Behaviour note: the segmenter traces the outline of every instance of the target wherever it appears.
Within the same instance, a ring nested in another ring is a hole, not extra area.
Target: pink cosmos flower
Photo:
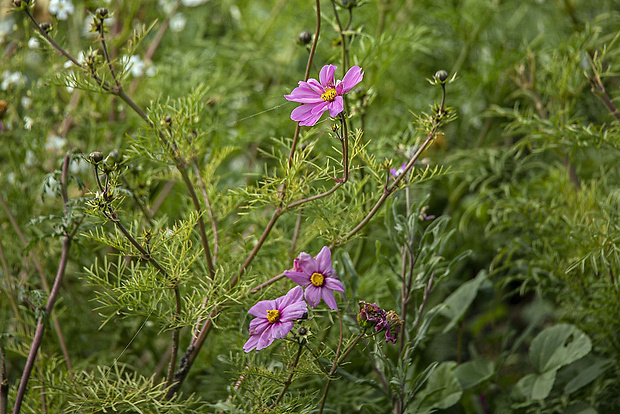
[[[288,95],[283,95],[287,100],[302,103],[302,105],[294,109],[291,114],[291,119],[298,122],[303,126],[311,126],[315,125],[325,111],[329,110],[330,116],[335,117],[343,111],[344,107],[342,96],[348,92],[358,84],[363,78],[363,74],[362,69],[358,66],[354,66],[349,69],[342,80],[334,80],[335,71],[337,67],[333,65],[326,65],[321,70],[319,76],[320,82],[312,78],[307,81],[300,81],[298,86]]]
[[[335,271],[332,266],[330,249],[325,245],[315,258],[306,253],[302,253],[295,259],[293,269],[284,272],[285,276],[289,278],[299,285],[306,287],[305,292],[305,298],[310,306],[314,308],[318,305],[321,299],[333,310],[338,309],[333,292],[334,290],[344,292],[344,288]]]
[[[273,300],[268,300],[260,301],[253,306],[248,313],[257,317],[250,322],[249,332],[251,336],[244,346],[244,351],[249,352],[254,349],[259,350],[268,346],[276,339],[284,338],[291,330],[294,324],[294,320],[302,318],[307,311],[307,304],[303,300],[303,290],[299,285],[289,291],[286,295]]]

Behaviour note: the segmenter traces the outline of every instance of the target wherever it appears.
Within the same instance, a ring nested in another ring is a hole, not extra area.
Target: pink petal
[[[321,295],[324,301],[328,306],[329,308],[333,310],[337,310],[338,308],[332,291],[328,289],[323,287],[321,290]]]
[[[282,310],[281,317],[280,321],[284,322],[296,320],[302,318],[307,311],[307,304],[303,301],[301,301],[296,303],[289,306]]]
[[[296,271],[303,271],[304,268],[309,265],[310,262],[314,263],[314,258],[308,254],[304,252],[301,252],[297,258],[296,257],[295,262],[297,267]]]
[[[337,67],[334,65],[325,65],[321,70],[319,75],[319,79],[322,86],[325,87],[329,86],[334,84],[334,75]]]
[[[321,299],[321,288],[319,288],[311,284],[307,287],[306,288],[305,293],[305,297],[308,303],[312,308],[316,307],[319,303]]]
[[[316,258],[319,272],[323,273],[332,268],[331,253],[330,249],[325,245],[317,255]]]
[[[362,81],[364,74],[359,66],[352,66],[347,72],[341,82],[338,86],[337,91],[340,94],[344,94],[348,92],[355,87],[358,83]]]
[[[319,115],[326,111],[327,110],[330,103],[325,101],[320,102],[322,103],[318,103],[313,105],[314,107],[312,110],[312,114],[314,115],[319,114]]]
[[[326,289],[334,290],[342,292],[344,292],[344,287],[341,281],[332,277],[330,277],[325,279],[323,287],[328,288]]]
[[[300,106],[299,106],[292,111],[291,115],[291,119],[295,121],[303,121],[307,119],[312,116],[312,111],[317,104],[305,104]]]
[[[256,349],[259,350],[264,348],[270,345],[274,340],[272,336],[271,328],[266,330],[259,337]]]
[[[255,318],[250,322],[249,331],[250,335],[254,335],[261,334],[268,328],[271,323],[266,319],[260,318]]]
[[[314,126],[322,116],[322,112],[315,115],[310,115],[309,117],[304,120],[299,122],[300,127],[301,126]]]
[[[335,96],[337,97],[333,100],[335,101],[330,102],[328,107],[330,114],[331,117],[335,117],[339,114],[344,110],[343,100],[342,96]]]
[[[281,311],[288,307],[288,306],[292,305],[301,301],[303,297],[303,289],[301,286],[297,286],[289,290],[286,295],[277,299],[276,300],[277,309]]]
[[[243,348],[246,353],[256,349],[258,343],[259,337],[259,335],[255,335],[250,337],[246,343],[244,344]]]
[[[287,321],[283,322],[277,323],[272,326],[271,335],[272,339],[280,339],[286,337],[286,335],[290,332],[294,325],[294,322],[290,321]]]
[[[276,309],[275,305],[275,301],[271,300],[263,300],[265,301],[260,301],[256,303],[253,307],[251,307],[248,313],[255,316],[265,318],[268,310]]]
[[[310,78],[307,82],[300,81],[299,84],[305,83],[312,89],[321,94],[325,92],[325,88],[315,79],[314,78]]]
[[[289,101],[297,102],[302,103],[318,103],[322,101],[321,96],[322,93],[316,91],[312,89],[306,84],[305,84],[296,88],[288,95],[283,96]]]
[[[299,285],[304,286],[308,286],[311,282],[310,283],[310,278],[306,273],[290,271],[284,271],[284,275],[292,280]]]

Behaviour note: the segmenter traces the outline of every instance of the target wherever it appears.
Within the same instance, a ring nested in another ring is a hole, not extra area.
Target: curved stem
[[[292,364],[289,369],[290,373],[285,382],[282,389],[274,402],[270,405],[269,410],[273,410],[282,399],[285,393],[289,387],[292,382],[293,377],[299,360],[304,348],[304,343],[300,342],[297,354]]]
[[[45,320],[49,317],[51,313],[59,292],[62,279],[65,273],[71,242],[75,231],[68,233],[65,229],[65,235],[63,239],[62,249],[60,261],[52,289],[49,294],[48,300],[44,310],[44,314],[38,318],[36,329],[19,385],[13,410],[13,414],[18,414],[20,411],[35,361],[42,342],[45,330]],[[61,183],[61,192],[66,218],[68,215],[68,200],[66,187],[67,185],[68,167],[70,156],[67,152],[65,156],[62,170]]]

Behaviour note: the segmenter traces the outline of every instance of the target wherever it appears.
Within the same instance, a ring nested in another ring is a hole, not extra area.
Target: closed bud
[[[297,40],[297,44],[300,45],[305,45],[309,44],[312,40],[312,34],[308,31],[303,31],[298,35]]]
[[[437,81],[442,84],[446,82],[449,76],[448,72],[444,70],[440,70],[435,73],[434,78]]]
[[[40,24],[40,26],[41,30],[45,32],[45,33],[49,33],[52,29],[52,25],[51,24],[47,22],[44,22]]]
[[[351,9],[358,6],[359,4],[359,0],[343,0],[342,5],[345,7],[343,8]]]
[[[117,163],[120,159],[120,153],[118,149],[114,149],[108,154],[107,158],[111,161],[115,163]]]
[[[103,155],[102,152],[98,151],[94,151],[96,152],[91,152],[88,157],[90,162],[96,164],[100,163],[103,159]]]
[[[104,19],[108,16],[108,12],[109,13],[107,8],[98,8],[96,11],[96,16],[100,19]]]

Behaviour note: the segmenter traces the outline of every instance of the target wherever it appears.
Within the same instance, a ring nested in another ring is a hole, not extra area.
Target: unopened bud
[[[342,5],[345,7],[343,8],[351,9],[358,6],[359,4],[359,0],[343,0]]]
[[[107,8],[98,8],[96,11],[96,16],[101,19],[105,19],[108,15],[108,13],[109,13]]]
[[[52,26],[51,23],[45,22],[44,22],[40,24],[40,27],[43,32],[48,33],[52,30]]]
[[[297,40],[297,44],[300,45],[305,45],[309,44],[312,40],[312,34],[308,31],[303,31],[298,35]]]
[[[102,152],[98,151],[94,151],[96,152],[91,152],[89,155],[89,161],[92,163],[96,164],[100,163],[103,159],[103,155]]]
[[[445,83],[447,80],[449,76],[448,72],[444,70],[440,70],[436,72],[434,76],[435,80],[441,83]]]

